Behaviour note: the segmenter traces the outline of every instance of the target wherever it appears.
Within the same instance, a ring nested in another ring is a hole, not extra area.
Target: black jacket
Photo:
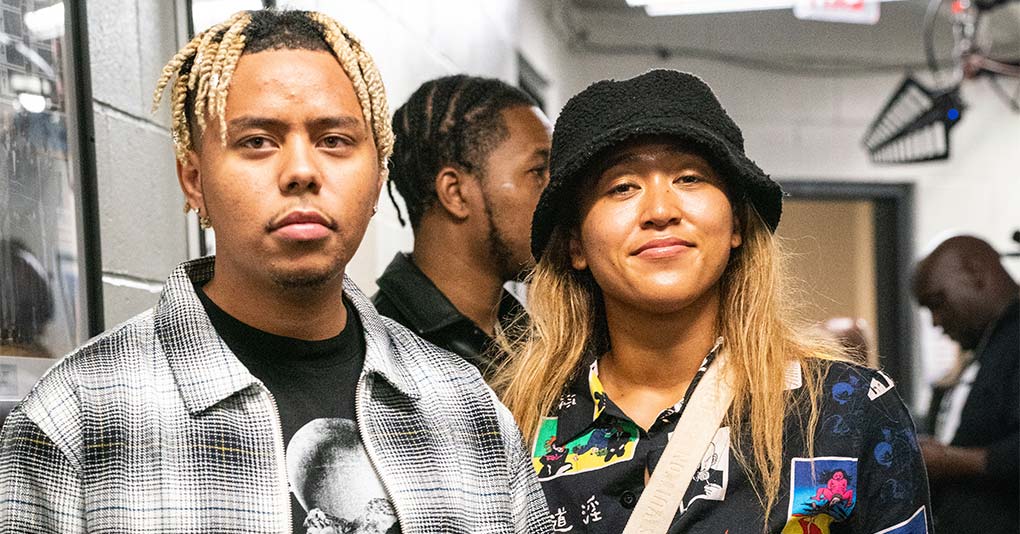
[[[982,447],[988,449],[987,474],[977,477],[932,481],[932,501],[936,532],[953,534],[992,533],[1014,534],[1019,531],[1020,488],[1020,300],[1011,305],[997,322],[983,348],[974,356],[980,365],[960,417],[960,424],[950,445],[962,447]]]

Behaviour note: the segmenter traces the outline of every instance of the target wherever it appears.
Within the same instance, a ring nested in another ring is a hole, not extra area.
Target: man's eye
[[[350,145],[347,139],[341,136],[337,135],[331,135],[323,138],[322,143],[326,148],[339,148],[345,146]]]
[[[689,174],[687,175],[678,176],[677,181],[687,184],[696,183],[702,181],[701,176]]]
[[[246,148],[256,149],[260,149],[268,147],[268,141],[263,137],[253,137],[242,141],[241,145]]]

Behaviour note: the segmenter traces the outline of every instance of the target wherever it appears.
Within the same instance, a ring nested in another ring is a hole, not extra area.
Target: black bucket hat
[[[550,182],[541,197],[533,217],[531,246],[534,257],[540,259],[554,230],[574,209],[568,204],[576,201],[584,169],[602,152],[635,136],[644,135],[668,135],[690,146],[709,162],[726,182],[732,198],[750,202],[772,232],[778,227],[782,209],[782,189],[745,155],[743,137],[739,128],[727,114],[709,87],[699,78],[691,74],[670,70],[653,70],[642,75],[622,81],[607,80],[594,83],[568,101],[557,119],[552,140]]]

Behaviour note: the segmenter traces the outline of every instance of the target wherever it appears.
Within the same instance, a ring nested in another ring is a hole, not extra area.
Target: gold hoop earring
[[[212,223],[211,219],[207,216],[203,216],[198,208],[192,207],[188,201],[185,201],[184,206],[184,212],[185,214],[189,213],[193,211],[198,215],[198,221],[201,229],[208,229],[212,228]]]

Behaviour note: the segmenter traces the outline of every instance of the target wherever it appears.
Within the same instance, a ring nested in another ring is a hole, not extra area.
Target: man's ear
[[[579,234],[578,230],[571,230],[568,242],[568,248],[570,256],[571,265],[575,270],[582,271],[588,268],[588,265]]]
[[[379,176],[377,183],[376,194],[376,204],[378,204],[378,201],[381,196],[382,191],[385,186],[388,179],[388,172],[384,173],[380,172],[378,176]]]
[[[435,179],[435,189],[439,205],[452,217],[458,220],[464,220],[469,216],[471,211],[468,199],[469,194],[467,190],[469,177],[464,171],[448,166],[441,169]]]
[[[199,157],[194,151],[189,151],[183,162],[179,158],[176,163],[176,167],[179,183],[186,200],[191,207],[199,210],[199,216],[209,216],[205,211],[205,206],[202,185]]]

